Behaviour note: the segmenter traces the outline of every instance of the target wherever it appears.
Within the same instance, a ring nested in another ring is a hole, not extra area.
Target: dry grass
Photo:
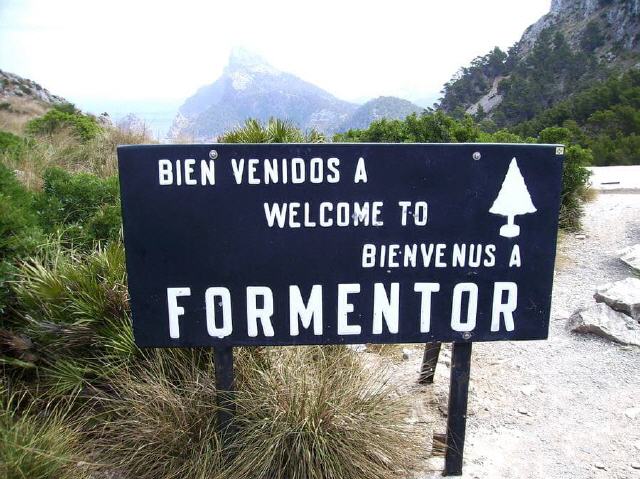
[[[367,351],[393,360],[401,360],[403,349],[407,346],[399,344],[367,344]]]
[[[600,193],[599,191],[594,188],[590,187],[585,189],[584,193],[582,194],[582,198],[585,203],[589,203],[595,201]]]
[[[148,361],[119,374],[112,385],[113,391],[109,391],[99,398],[99,405],[104,413],[90,418],[88,439],[98,460],[106,471],[121,471],[126,477],[145,479],[175,478],[206,479],[218,476],[221,464],[220,446],[216,432],[216,400],[215,379],[211,354],[202,350],[167,350],[152,352]]]
[[[568,234],[574,234],[572,233],[567,233],[562,230],[559,230],[557,238],[557,242],[555,264],[555,271],[561,271],[567,268],[572,262],[570,255],[566,252],[565,243]]]
[[[230,479],[252,478],[259,479],[277,478],[300,479],[377,479],[397,478],[408,472],[417,455],[418,442],[413,430],[404,420],[409,414],[410,406],[405,398],[399,396],[386,384],[384,371],[369,371],[362,367],[355,353],[345,347],[291,347],[270,349],[270,368],[254,367],[255,373],[243,386],[237,397],[238,418],[237,425],[239,429],[234,461],[223,476]]]
[[[116,149],[117,145],[150,143],[154,141],[141,133],[126,131],[115,128],[107,128],[95,138],[85,142],[80,142],[70,131],[61,131],[54,135],[39,138],[35,141],[31,142],[18,152],[0,154],[0,162],[17,172],[18,178],[30,189],[41,189],[43,172],[50,167],[59,167],[73,173],[81,172],[94,174],[100,177],[109,177],[117,174],[117,160]]]
[[[16,97],[9,97],[0,100],[1,107],[0,110],[0,130],[8,131],[18,135],[22,135],[25,127],[26,123],[32,119],[42,115],[48,111],[52,106],[36,100]]]
[[[410,469],[418,454],[419,440],[407,421],[411,404],[388,385],[384,372],[364,368],[356,354],[345,347],[324,347],[239,348],[235,362],[237,373],[236,414],[230,442],[223,448],[216,429],[217,399],[212,353],[204,350],[158,350],[150,352],[147,361],[131,367],[117,377],[109,390],[99,398],[97,411],[88,420],[87,440],[104,471],[117,471],[127,478],[154,479],[175,478],[212,479],[388,479],[402,477]]]

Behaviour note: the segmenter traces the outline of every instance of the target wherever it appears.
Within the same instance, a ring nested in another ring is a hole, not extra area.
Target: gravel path
[[[464,471],[464,478],[564,478],[640,478],[640,436],[640,348],[623,347],[592,336],[583,336],[565,331],[566,318],[578,307],[591,303],[596,284],[627,278],[631,273],[615,256],[617,249],[640,242],[640,194],[601,194],[585,208],[583,239],[576,235],[565,236],[560,242],[558,265],[555,279],[550,336],[548,341],[481,343],[474,344]],[[434,386],[419,387],[414,382],[421,359],[421,350],[416,348],[408,361],[391,364],[400,388],[416,397],[415,422],[426,427],[429,443],[432,431],[444,433],[450,356],[448,349],[441,356]],[[429,445],[425,444],[424,468],[417,478],[422,479],[441,477],[443,458],[429,457]]]

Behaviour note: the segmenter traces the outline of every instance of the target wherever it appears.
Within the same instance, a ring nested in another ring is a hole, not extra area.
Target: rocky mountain
[[[116,122],[116,126],[121,130],[132,134],[145,135],[149,133],[149,127],[145,121],[137,115],[133,113],[130,113],[125,116],[121,118]]]
[[[381,97],[359,106],[339,99],[328,92],[291,74],[279,70],[270,65],[262,58],[243,49],[234,49],[222,74],[214,83],[201,88],[180,107],[169,133],[170,138],[184,138],[196,141],[211,141],[228,129],[241,124],[249,117],[264,121],[274,117],[288,120],[305,130],[313,128],[327,134],[358,127],[366,127],[373,120],[384,117],[401,119],[410,113],[423,110],[405,100],[393,97]]]
[[[497,48],[485,56],[476,58],[469,67],[463,68],[445,85],[440,107],[448,113],[459,114],[464,112],[494,121],[498,127],[509,126],[531,119],[544,110],[602,80],[635,67],[640,60],[640,0],[552,0],[550,12],[528,28],[520,40],[506,53]]]
[[[50,92],[34,81],[24,78],[18,75],[0,70],[0,130],[8,131],[13,133],[20,134],[25,124],[32,119],[43,114],[55,105],[66,103],[65,99]]]
[[[272,117],[286,119],[305,129],[315,128],[325,132],[331,132],[348,118],[356,109],[356,105],[339,99],[327,92],[291,74],[278,70],[259,57],[244,50],[234,49],[222,76],[212,84],[201,88],[181,106],[170,131],[170,137],[177,138],[182,136],[201,141],[213,140],[220,134],[231,127],[241,124],[248,118],[255,118],[264,121]]]
[[[363,129],[368,127],[372,122],[383,118],[392,119],[403,119],[410,114],[422,112],[425,109],[406,100],[395,97],[383,96],[369,101],[357,108],[341,126],[337,129],[340,131],[346,131],[350,129]]]
[[[548,28],[552,28],[565,34],[567,41],[576,49],[584,48],[597,49],[599,54],[607,61],[614,61],[617,53],[624,50],[640,52],[640,25],[639,21],[640,11],[640,0],[552,0],[550,12],[528,28],[524,33],[519,43],[520,54],[525,55],[531,51],[541,32]]]
[[[54,95],[37,83],[32,80],[26,79],[15,74],[0,70],[0,101],[8,102],[14,99],[32,100],[48,104],[61,104],[67,102],[64,98]]]

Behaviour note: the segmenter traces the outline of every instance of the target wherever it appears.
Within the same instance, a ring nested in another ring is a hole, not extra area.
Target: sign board
[[[556,145],[432,144],[217,144],[126,146],[118,149],[127,267],[136,344],[145,347],[175,347],[457,341],[531,340],[547,338],[560,200],[563,148]]]

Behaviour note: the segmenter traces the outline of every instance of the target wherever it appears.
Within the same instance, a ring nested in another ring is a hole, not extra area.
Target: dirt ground
[[[593,336],[578,335],[565,330],[566,319],[577,308],[591,303],[595,285],[631,276],[630,270],[616,258],[616,250],[640,242],[640,194],[600,194],[586,207],[583,235],[567,235],[562,238],[559,247],[549,340],[545,341],[486,343],[474,343],[463,478],[573,478],[640,478],[640,348],[624,347]],[[450,352],[449,347],[441,354],[434,385],[418,386],[416,380],[421,360],[421,348],[412,348],[408,360],[398,360],[402,353],[390,360],[385,359],[402,394],[410,394],[415,402],[413,422],[427,432],[422,471],[413,479],[440,478],[444,459],[430,455],[431,434],[445,432]]]

